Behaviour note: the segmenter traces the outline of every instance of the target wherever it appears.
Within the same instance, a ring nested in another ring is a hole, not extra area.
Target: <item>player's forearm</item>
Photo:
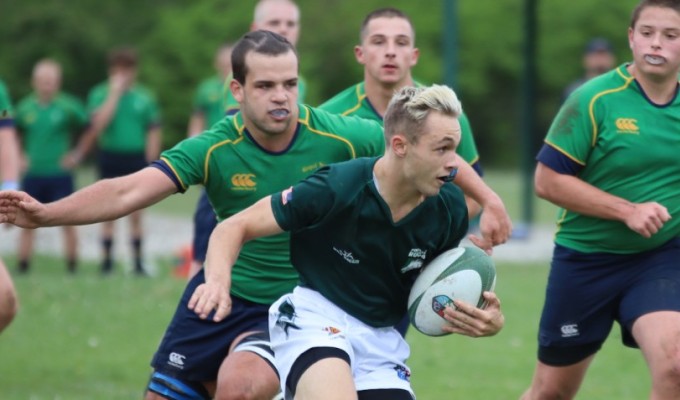
[[[19,179],[20,150],[16,131],[10,127],[0,129],[0,172],[3,185],[9,185],[16,184]],[[14,189],[14,188],[7,186],[6,189]]]
[[[243,231],[238,223],[234,223],[234,219],[238,216],[234,216],[219,223],[212,232],[210,236],[204,267],[206,282],[219,282],[231,287],[231,273],[232,267],[237,259],[244,241],[244,235]]]
[[[109,124],[115,115],[122,93],[115,90],[110,90],[108,96],[104,102],[94,113],[91,120],[91,128],[97,137]]]
[[[122,178],[104,179],[76,192],[65,198],[46,205],[46,213],[41,225],[46,226],[83,225],[118,219],[135,211],[146,207],[155,203],[168,195],[166,192],[152,193],[135,182],[132,174]]]
[[[489,206],[501,204],[502,206],[502,201],[498,195],[488,186],[474,169],[466,162],[459,157],[460,162],[458,168],[458,173],[455,178],[454,183],[462,189],[466,196],[475,201],[482,208]]]

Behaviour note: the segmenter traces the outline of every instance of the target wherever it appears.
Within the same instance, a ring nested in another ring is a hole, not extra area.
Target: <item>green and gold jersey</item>
[[[291,261],[300,274],[300,285],[314,289],[346,312],[371,326],[380,327],[392,326],[402,319],[407,309],[407,301],[412,284],[421,267],[443,252],[457,246],[466,233],[468,228],[467,209],[462,192],[456,185],[443,185],[438,195],[427,198],[404,218],[394,223],[389,207],[379,193],[374,180],[373,167],[378,158],[363,158],[325,167],[299,184],[272,196],[271,205],[277,222],[282,229],[291,233]]]
[[[223,90],[225,98],[224,103],[224,114],[231,115],[235,113],[239,110],[239,104],[233,96],[229,88],[229,84],[233,77],[231,74],[224,82],[224,88]],[[306,82],[302,76],[298,76],[298,103],[304,103],[306,95]]]
[[[680,234],[680,164],[679,160],[680,138],[680,100],[677,95],[667,105],[652,104],[624,64],[612,71],[589,81],[572,93],[555,118],[545,140],[546,146],[555,150],[552,157],[543,151],[538,160],[559,172],[560,157],[580,166],[577,177],[604,191],[635,203],[656,202],[667,208],[672,217],[659,232],[647,239],[632,231],[622,222],[591,217],[562,209],[559,211],[556,243],[583,252],[636,253],[657,247]]]
[[[225,91],[224,81],[221,77],[215,76],[204,81],[200,84],[195,94],[193,102],[194,112],[199,112],[205,117],[205,128],[206,130],[219,121],[225,116],[225,98],[224,89]]]
[[[41,104],[35,94],[30,95],[20,101],[17,106],[15,120],[29,164],[25,175],[34,176],[47,176],[62,175],[69,172],[61,167],[61,159],[69,152],[73,139],[85,128],[87,121],[87,115],[83,104],[76,98],[64,93],[59,93],[47,104]]]
[[[344,90],[322,104],[319,108],[333,113],[350,116],[357,116],[378,121],[382,124],[384,119],[374,108],[371,104],[366,95],[364,81]],[[482,176],[482,170],[479,162],[479,158],[471,127],[467,118],[463,112],[459,118],[461,129],[461,141],[457,149],[457,154],[467,162],[474,167],[477,172]],[[416,83],[417,87],[422,85]]]
[[[359,157],[381,155],[384,151],[384,138],[381,126],[375,122],[357,118],[346,118],[301,105],[295,136],[285,151],[274,153],[266,151],[255,142],[245,127],[240,113],[224,119],[202,134],[185,140],[161,155],[161,161],[166,164],[181,191],[192,185],[203,184],[210,202],[220,221],[233,215],[266,196],[295,184],[322,166]],[[284,294],[292,290],[297,281],[297,274],[289,262],[289,238],[288,233],[251,241],[244,245],[232,272],[232,294],[260,304],[270,304]]]
[[[110,122],[99,137],[99,147],[103,150],[124,153],[139,153],[145,151],[147,134],[150,129],[160,124],[160,114],[156,100],[149,90],[140,85],[136,84],[122,95],[118,103],[115,113]],[[103,82],[91,90],[88,99],[88,111],[93,114],[104,102],[108,94],[108,82]]]
[[[13,116],[13,110],[10,99],[8,91],[3,81],[0,80],[0,128],[5,127],[10,127],[14,125]]]

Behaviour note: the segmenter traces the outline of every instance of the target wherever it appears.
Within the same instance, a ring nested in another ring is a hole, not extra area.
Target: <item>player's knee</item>
[[[680,393],[680,349],[676,346],[669,346],[666,352],[663,362],[656,363],[652,369],[652,379],[654,385],[660,385],[668,388],[674,393]]]
[[[233,382],[219,381],[215,395],[214,400],[268,400],[273,398],[279,392],[278,382],[270,382],[265,379],[257,381],[250,379],[242,379],[237,382]]]
[[[18,301],[16,294],[13,290],[8,290],[0,294],[0,333],[12,322],[18,311],[19,306]]]

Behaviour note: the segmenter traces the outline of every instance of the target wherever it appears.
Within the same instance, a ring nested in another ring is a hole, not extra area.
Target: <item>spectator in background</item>
[[[13,112],[8,92],[2,80],[0,80],[0,175],[2,179],[1,190],[13,190],[18,189],[19,169],[19,148],[14,125]],[[15,288],[10,275],[1,259],[0,262],[0,333],[11,323],[18,310],[18,300]]]
[[[101,179],[113,178],[130,174],[142,169],[158,157],[161,145],[160,116],[155,97],[150,91],[135,82],[137,74],[138,58],[137,52],[129,47],[111,50],[108,57],[109,79],[93,88],[88,97],[88,108],[91,114],[91,126],[72,155],[74,162],[79,162],[97,140],[99,149],[98,158],[98,168]],[[145,275],[142,258],[142,209],[130,214],[131,232],[131,242],[134,259],[133,271],[139,275]],[[103,259],[101,267],[102,274],[112,273],[113,265],[112,253],[114,230],[114,220],[102,223],[102,239]]]
[[[17,106],[16,115],[16,123],[21,142],[27,167],[22,184],[24,190],[42,202],[51,202],[67,196],[74,191],[74,182],[72,174],[68,168],[71,164],[65,159],[70,149],[74,135],[79,134],[85,129],[87,117],[83,104],[76,98],[60,91],[62,71],[60,66],[55,60],[45,59],[38,62],[33,69],[32,84],[34,92],[20,101]],[[34,230],[23,229],[20,236],[18,258],[18,272],[25,273],[29,270],[34,241]],[[64,226],[65,252],[68,272],[76,273],[77,259],[77,234],[75,226]]]
[[[610,42],[603,38],[594,38],[588,42],[584,50],[582,61],[584,71],[584,75],[580,78],[570,83],[564,91],[563,96],[563,101],[577,88],[585,82],[614,68],[616,63],[616,59]]]

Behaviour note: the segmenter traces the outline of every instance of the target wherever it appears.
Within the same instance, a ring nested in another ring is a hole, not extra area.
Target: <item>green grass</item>
[[[149,373],[148,364],[171,317],[185,283],[170,274],[172,259],[163,261],[160,276],[151,279],[137,278],[119,273],[107,278],[98,276],[96,264],[84,265],[77,276],[67,276],[61,261],[41,256],[29,275],[14,277],[21,301],[21,311],[14,323],[0,337],[0,399],[139,399]],[[498,291],[506,317],[506,326],[496,337],[475,339],[455,335],[436,338],[426,337],[412,329],[407,336],[412,348],[411,366],[413,386],[421,400],[454,399],[516,399],[530,382],[535,360],[536,332],[547,271],[544,263],[524,265],[501,263],[498,267]],[[616,329],[593,365],[578,399],[640,399],[646,397],[649,382],[641,353],[620,346],[620,335]]]

